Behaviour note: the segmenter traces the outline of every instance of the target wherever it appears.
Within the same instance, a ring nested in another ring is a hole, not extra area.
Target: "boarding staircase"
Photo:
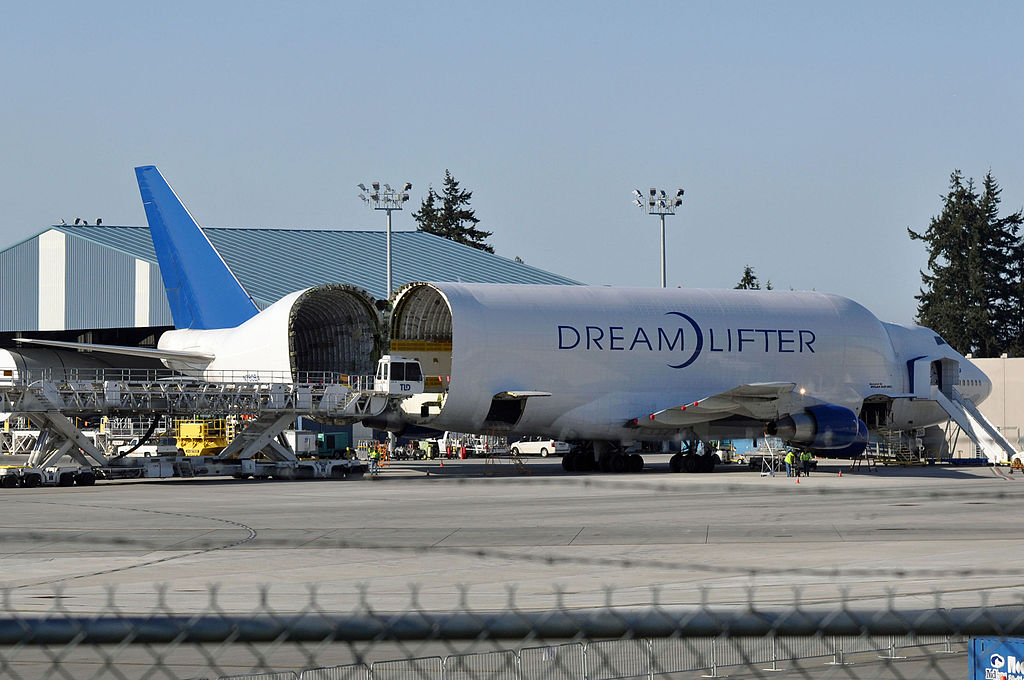
[[[1003,435],[981,412],[971,401],[963,397],[953,388],[948,396],[943,391],[933,387],[932,396],[975,445],[980,452],[993,464],[1010,464],[1017,453],[1016,449]]]
[[[876,439],[868,445],[869,453],[876,463],[887,465],[897,465],[904,466],[921,464],[920,453],[913,450],[902,431],[896,430],[883,429],[878,431]]]

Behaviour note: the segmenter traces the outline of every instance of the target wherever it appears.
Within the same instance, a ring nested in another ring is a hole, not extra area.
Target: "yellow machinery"
[[[234,437],[234,423],[223,419],[212,419],[210,420],[174,420],[174,428],[178,448],[182,450],[186,456],[215,455],[225,448]]]

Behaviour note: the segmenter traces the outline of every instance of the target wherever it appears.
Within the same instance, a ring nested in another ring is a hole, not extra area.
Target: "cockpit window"
[[[933,337],[937,345],[940,346],[944,345],[947,343],[939,336],[937,335]]]

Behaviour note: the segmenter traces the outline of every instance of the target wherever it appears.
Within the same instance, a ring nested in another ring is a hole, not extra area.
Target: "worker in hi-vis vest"
[[[802,464],[802,471],[804,476],[808,476],[811,468],[811,462],[813,458],[813,454],[808,450],[803,450],[800,455],[800,459]]]
[[[795,472],[794,470],[794,466],[796,459],[795,453],[791,449],[789,452],[788,450],[784,459],[786,468],[786,473],[787,477],[793,476]]]

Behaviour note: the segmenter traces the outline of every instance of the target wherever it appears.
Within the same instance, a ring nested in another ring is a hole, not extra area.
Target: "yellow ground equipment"
[[[234,425],[223,419],[213,419],[211,420],[175,420],[174,426],[178,449],[182,450],[186,456],[215,455],[225,448],[234,436]]]

